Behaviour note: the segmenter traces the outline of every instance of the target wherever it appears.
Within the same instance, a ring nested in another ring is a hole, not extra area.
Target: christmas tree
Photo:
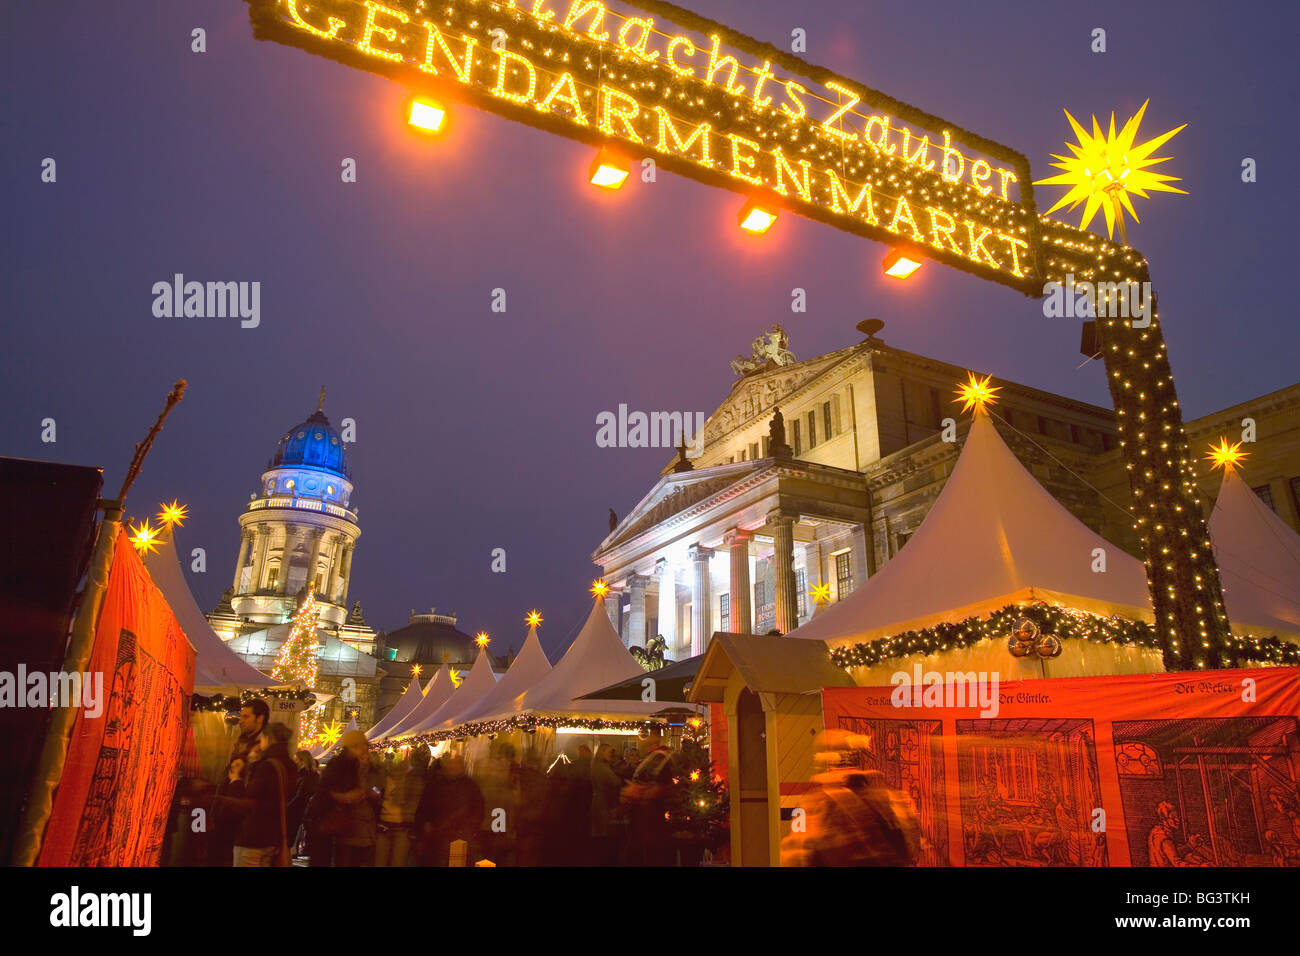
[[[313,595],[307,589],[292,620],[291,633],[281,646],[272,668],[272,677],[287,682],[302,682],[308,689],[315,686],[318,674],[316,631],[319,613]],[[305,745],[317,736],[321,705],[315,704],[299,715],[299,740]]]
[[[689,723],[679,750],[673,755],[674,783],[667,808],[669,825],[675,838],[693,843],[701,849],[718,850],[728,839],[729,803],[726,788],[719,777],[715,775],[708,746],[708,725],[697,718]]]

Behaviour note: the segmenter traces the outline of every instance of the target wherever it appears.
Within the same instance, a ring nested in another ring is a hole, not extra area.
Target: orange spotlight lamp
[[[899,246],[891,250],[882,263],[885,274],[891,277],[901,279],[909,277],[919,269],[923,263],[922,258],[910,248]]]
[[[422,97],[415,97],[410,102],[408,118],[409,125],[417,129],[429,132],[437,132],[441,130],[446,118],[446,111],[443,106],[429,99]]]
[[[738,218],[739,227],[754,234],[764,234],[778,218],[775,210],[750,200],[741,208]]]
[[[624,185],[630,174],[630,164],[629,160],[614,153],[606,148],[602,148],[593,161],[589,170],[589,181],[594,185],[610,190],[617,190]]]

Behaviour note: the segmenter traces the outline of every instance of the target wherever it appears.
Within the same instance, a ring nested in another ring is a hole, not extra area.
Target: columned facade
[[[320,606],[320,627],[337,630],[348,620],[347,598],[353,550],[360,533],[356,510],[350,506],[353,486],[342,440],[318,406],[317,412],[285,434],[260,481],[260,493],[252,496],[240,519],[241,539],[230,598],[231,609],[241,620],[254,624],[277,624],[288,620],[296,609],[299,594],[309,586]]]

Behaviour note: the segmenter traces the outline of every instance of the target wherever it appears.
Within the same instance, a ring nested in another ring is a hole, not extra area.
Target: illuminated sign
[[[1039,226],[1027,159],[1018,153],[666,2],[628,0],[625,13],[593,0],[248,0],[255,36],[290,45],[443,94],[545,130],[635,156],[649,156],[666,169],[891,245],[906,243],[930,257],[1036,295],[1043,285]]]

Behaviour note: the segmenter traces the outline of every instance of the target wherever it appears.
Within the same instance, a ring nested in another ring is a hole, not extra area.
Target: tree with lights
[[[310,689],[315,686],[318,674],[316,630],[319,612],[310,589],[305,589],[293,619],[290,634],[281,646],[272,668],[272,677],[287,682],[300,682]],[[302,712],[299,717],[299,740],[306,741],[313,739],[317,736],[320,708],[318,703]]]
[[[679,750],[673,754],[673,785],[669,793],[667,809],[669,829],[675,842],[698,851],[717,852],[728,840],[729,804],[726,786],[714,772],[708,742],[707,725],[697,717],[689,722]]]

